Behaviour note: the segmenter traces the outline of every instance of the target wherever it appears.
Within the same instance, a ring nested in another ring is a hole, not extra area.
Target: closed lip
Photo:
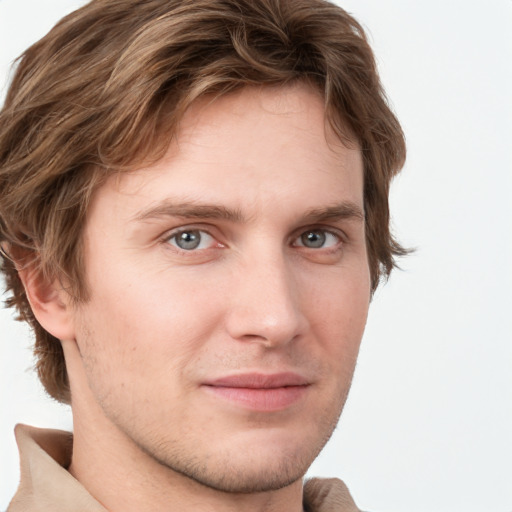
[[[310,384],[310,381],[301,375],[291,372],[284,372],[282,373],[269,374],[259,373],[249,373],[226,376],[205,382],[204,385],[214,387],[238,388],[255,389],[272,389],[296,386],[306,386]]]
[[[285,410],[302,401],[307,393],[310,383],[307,379],[297,373],[287,372],[268,374],[255,372],[226,376],[214,379],[203,384],[202,388],[210,394],[239,408],[262,413],[271,413]]]

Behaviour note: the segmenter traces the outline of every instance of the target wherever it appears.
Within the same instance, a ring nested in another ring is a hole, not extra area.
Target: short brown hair
[[[395,265],[395,257],[405,252],[390,234],[388,196],[390,180],[401,168],[405,158],[405,143],[401,127],[389,107],[379,80],[373,55],[361,25],[342,9],[323,0],[95,0],[61,20],[46,36],[27,50],[21,57],[0,116],[0,242],[6,254],[1,258],[9,297],[7,301],[34,330],[38,374],[48,393],[59,401],[70,402],[69,386],[61,343],[41,327],[35,319],[14,264],[34,265],[45,279],[61,279],[69,284],[70,295],[79,302],[88,300],[82,257],[81,236],[91,194],[109,175],[162,157],[187,106],[204,94],[222,95],[248,85],[281,85],[304,79],[324,94],[327,119],[340,137],[346,138],[347,129],[361,146],[364,162],[364,203],[366,215],[366,234],[373,291]]]

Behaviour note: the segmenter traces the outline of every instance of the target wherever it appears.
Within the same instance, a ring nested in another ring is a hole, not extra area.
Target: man
[[[39,377],[50,395],[73,407],[74,434],[17,427],[22,469],[21,485],[8,510],[209,511],[353,511],[358,509],[341,481],[301,480],[335,428],[349,389],[372,292],[394,266],[394,257],[405,253],[389,233],[388,193],[390,181],[403,165],[405,150],[401,128],[385,101],[370,48],[358,23],[340,8],[320,0],[95,0],[67,17],[22,56],[0,117],[0,223],[4,273],[11,304],[35,330]]]

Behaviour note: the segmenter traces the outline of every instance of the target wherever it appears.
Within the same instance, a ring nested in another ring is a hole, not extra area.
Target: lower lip
[[[203,386],[207,391],[219,397],[248,409],[256,411],[269,412],[282,410],[287,408],[298,402],[307,392],[308,386],[291,386],[275,388],[242,388],[211,386]]]

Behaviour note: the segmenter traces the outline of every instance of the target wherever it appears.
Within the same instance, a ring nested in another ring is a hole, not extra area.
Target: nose
[[[253,257],[250,261],[246,261],[232,288],[229,313],[227,314],[226,327],[231,337],[237,340],[256,343],[268,348],[274,348],[286,345],[305,333],[307,326],[307,321],[301,306],[300,287],[294,276],[293,269],[284,256],[280,254],[273,257],[266,256],[260,257]]]

